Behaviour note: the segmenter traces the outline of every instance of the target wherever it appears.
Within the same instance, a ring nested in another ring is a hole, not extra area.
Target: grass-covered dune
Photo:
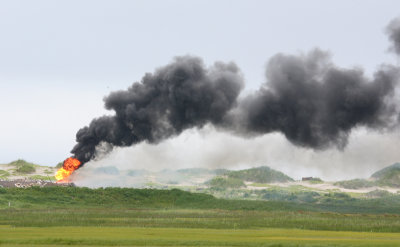
[[[294,180],[285,174],[276,170],[270,168],[266,166],[260,166],[262,167],[257,167],[243,170],[235,171],[228,171],[224,174],[230,178],[240,179],[244,181],[249,181],[259,183],[268,183],[285,182],[294,181]]]
[[[18,159],[7,164],[0,164],[0,180],[5,180],[24,179],[24,178],[32,180],[36,180],[53,181],[55,180],[54,175],[56,168],[52,167],[39,165],[22,159]]]
[[[383,186],[400,187],[400,163],[396,163],[391,165],[372,174],[371,178],[375,180],[376,184]]]
[[[14,161],[8,164],[11,166],[14,166],[15,168],[15,172],[18,174],[27,174],[34,173],[36,170],[36,168],[34,167],[38,166],[34,164],[21,159]]]
[[[396,188],[400,188],[400,163],[396,163],[377,171],[371,175],[370,179],[355,179],[335,182],[334,185],[344,188],[349,189],[357,189],[368,188],[377,186],[384,187],[386,186]]]

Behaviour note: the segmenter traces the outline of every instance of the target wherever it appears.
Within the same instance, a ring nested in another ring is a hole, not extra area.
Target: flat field
[[[242,229],[238,230],[226,229],[205,229],[165,228],[111,227],[26,227],[19,228],[6,227],[0,227],[1,246],[5,246],[9,247],[14,246],[241,246],[245,247],[272,246],[399,246],[400,242],[400,235],[395,233],[340,232],[330,231],[319,231],[292,229]]]

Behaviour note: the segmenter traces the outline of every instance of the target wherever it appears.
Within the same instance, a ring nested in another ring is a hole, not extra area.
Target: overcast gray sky
[[[255,90],[263,82],[265,65],[269,58],[279,52],[295,54],[306,52],[315,47],[330,51],[336,64],[343,67],[363,67],[369,76],[380,63],[398,63],[393,55],[387,52],[389,44],[383,30],[390,20],[400,15],[400,1],[379,0],[373,1],[360,0],[310,1],[257,1],[253,0],[239,1],[164,1],[70,1],[36,1],[0,0],[0,164],[20,158],[47,165],[52,165],[67,157],[75,142],[75,134],[78,129],[89,123],[92,118],[113,113],[104,111],[102,98],[111,91],[126,88],[134,81],[139,81],[144,74],[171,61],[174,56],[190,54],[202,57],[207,65],[217,61],[234,61],[241,69],[245,78],[247,91]]]

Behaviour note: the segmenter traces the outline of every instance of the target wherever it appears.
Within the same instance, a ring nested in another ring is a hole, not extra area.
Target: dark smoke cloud
[[[79,130],[77,134],[77,144],[71,152],[81,161],[86,162],[95,156],[95,147],[103,141],[114,146],[128,146],[143,141],[155,143],[180,133],[185,129],[202,126],[208,123],[217,125],[221,122],[225,115],[236,103],[237,98],[243,86],[243,82],[240,72],[235,64],[217,63],[209,69],[205,68],[201,59],[193,57],[178,57],[170,64],[157,70],[154,74],[148,73],[143,77],[141,82],[134,83],[128,90],[113,92],[104,99],[106,108],[115,111],[116,116],[105,116],[93,120],[90,125]]]
[[[394,52],[398,54],[396,55],[400,55],[400,18],[398,18],[391,21],[387,28],[387,31],[389,39],[392,43],[392,47],[391,47]]]
[[[246,136],[252,136],[275,132],[281,132],[295,145],[317,149],[323,149],[333,146],[343,149],[346,145],[352,129],[361,126],[379,130],[393,127],[400,119],[395,93],[399,75],[399,68],[392,66],[383,66],[370,78],[365,77],[361,69],[344,69],[333,65],[328,54],[317,49],[305,55],[295,56],[279,54],[270,59],[266,71],[266,83],[256,92],[238,101],[238,97],[243,87],[243,79],[236,64],[217,63],[210,68],[205,68],[201,59],[194,57],[178,57],[170,64],[144,76],[141,81],[135,83],[125,91],[113,92],[104,99],[106,109],[115,111],[115,116],[104,116],[93,120],[90,125],[79,130],[77,134],[77,143],[71,152],[84,163],[95,157],[97,145],[105,142],[111,146],[129,146],[142,141],[157,143],[172,136],[178,135],[186,129],[211,124],[223,130]],[[400,19],[391,22],[387,29],[394,51],[400,56]]]
[[[319,149],[323,149],[334,145],[342,149],[347,143],[349,132],[356,126],[366,126],[372,128],[380,128],[389,127],[393,113],[393,107],[391,98],[394,94],[394,90],[398,72],[392,67],[383,68],[374,74],[374,78],[370,80],[364,77],[362,71],[355,69],[350,70],[337,68],[330,62],[328,54],[315,50],[306,55],[300,56],[293,56],[278,54],[269,61],[266,72],[267,82],[260,90],[244,99],[241,103],[238,110],[228,117],[228,122],[236,123],[236,130],[253,135],[280,131],[286,138],[296,145]]]

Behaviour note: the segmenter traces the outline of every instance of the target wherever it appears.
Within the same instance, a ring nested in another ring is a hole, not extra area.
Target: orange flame
[[[56,181],[66,180],[81,164],[81,163],[78,159],[70,157],[65,160],[63,164],[63,167],[58,170],[55,175],[55,178],[58,180]]]

